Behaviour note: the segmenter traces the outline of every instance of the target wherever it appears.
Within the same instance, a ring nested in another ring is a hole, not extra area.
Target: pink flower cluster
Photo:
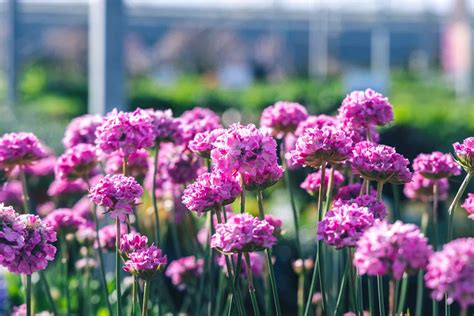
[[[277,241],[276,237],[273,235],[274,227],[265,220],[261,220],[246,213],[234,215],[225,223],[216,225],[215,233],[211,239],[211,247],[216,249],[226,254],[230,253],[247,252],[262,250],[266,248],[271,248]]]
[[[22,185],[20,181],[12,180],[7,182],[0,186],[0,201],[7,205],[13,206],[16,210],[20,211],[24,211],[22,203]]]
[[[147,236],[134,232],[129,233],[121,235],[120,244],[120,250],[121,254],[125,261],[126,260],[127,260],[130,253],[141,250],[147,247],[148,241],[148,240]]]
[[[469,214],[468,218],[469,218],[472,220],[474,220],[474,193],[468,193],[468,195],[462,206]]]
[[[343,186],[338,190],[336,196],[335,194],[334,200],[339,200],[346,201],[357,198],[360,194],[362,186],[362,184],[360,183],[353,183],[355,184],[350,184]],[[376,196],[376,191],[372,188],[370,188],[370,195],[374,197]]]
[[[0,265],[8,267],[14,260],[24,245],[24,226],[18,219],[18,215],[15,211],[11,206],[5,206],[2,204],[0,204]]]
[[[308,114],[304,106],[300,104],[293,102],[279,101],[263,110],[260,121],[260,126],[269,129],[271,134],[276,137],[280,138],[284,137],[287,133],[291,133],[295,131],[299,124],[307,118]]]
[[[336,127],[330,126],[325,126],[320,129],[316,128],[310,128],[305,131],[303,135],[299,137],[296,143],[295,149],[286,154],[286,159],[291,160],[291,164],[307,166],[317,168],[326,162],[330,164],[339,164],[351,157],[352,145],[352,140],[341,130]]]
[[[189,148],[195,153],[204,158],[210,158],[211,152],[214,147],[214,143],[221,134],[225,133],[225,129],[220,128],[210,131],[206,131],[199,133],[195,135],[194,139],[189,142]]]
[[[70,233],[75,233],[81,226],[86,224],[86,219],[80,216],[75,212],[71,209],[65,208],[61,208],[55,210],[47,215],[44,219],[44,222],[48,224],[57,232],[64,236]]]
[[[268,187],[272,186],[276,183],[283,177],[284,169],[276,163],[266,165],[260,169],[256,169],[254,173],[244,173],[241,175],[246,189],[250,191],[258,190],[262,190]]]
[[[127,174],[135,178],[144,178],[149,168],[148,160],[149,156],[148,151],[144,149],[140,149],[133,153],[128,156],[127,163]],[[119,174],[123,172],[123,153],[117,152],[107,157],[106,163],[105,170],[107,174]]]
[[[437,300],[442,300],[446,294],[448,303],[457,302],[464,308],[474,304],[474,238],[461,238],[444,245],[442,250],[433,254],[430,258],[427,267],[425,277],[425,283],[427,287],[433,290],[432,297]]]
[[[420,154],[414,159],[413,163],[413,167],[414,171],[429,179],[440,179],[458,175],[461,173],[461,169],[459,165],[454,161],[450,154],[444,154],[438,151],[436,151],[429,154]]]
[[[300,122],[294,134],[299,137],[300,136],[304,135],[304,133],[307,129],[312,128],[316,128],[320,129],[324,127],[325,126],[331,126],[335,127],[339,126],[339,123],[337,118],[323,114],[319,115],[311,115],[307,117],[304,121]]]
[[[79,144],[94,144],[96,137],[95,133],[98,126],[100,126],[102,122],[102,117],[98,115],[87,114],[73,119],[69,124],[66,129],[65,134],[63,139],[63,143],[65,148],[71,148]]]
[[[182,290],[186,289],[189,284],[196,283],[198,279],[199,279],[203,272],[203,267],[204,263],[203,259],[198,259],[194,256],[187,256],[173,261],[169,264],[166,270],[165,275],[171,279],[172,284],[178,288],[178,290]]]
[[[347,95],[339,109],[339,118],[342,123],[354,126],[360,126],[367,127],[371,125],[385,125],[389,123],[393,120],[393,112],[392,107],[387,98],[381,94],[369,89],[362,91],[354,91]]]
[[[202,160],[192,154],[192,152],[184,146],[171,144],[172,143],[164,143],[160,145],[159,158],[159,170],[165,172],[165,176],[174,184],[183,184],[191,182],[198,176],[201,171],[202,165]]]
[[[321,170],[317,170],[319,171],[309,174],[301,184],[300,187],[305,190],[311,195],[315,195],[318,191],[320,187],[321,183]],[[344,176],[339,171],[335,170],[333,180],[333,188],[339,188],[344,181]],[[330,170],[328,167],[325,172],[325,180],[324,178],[325,187],[327,187],[329,180],[330,174]]]
[[[133,214],[133,208],[137,203],[143,193],[143,189],[133,177],[126,177],[122,175],[107,175],[100,180],[96,185],[91,188],[89,195],[91,201],[106,208],[112,218],[117,218],[124,223],[127,215]]]
[[[405,184],[404,189],[404,193],[406,197],[413,200],[417,200],[423,202],[430,202],[433,198],[433,186],[436,181],[438,188],[438,200],[442,201],[447,199],[448,197],[449,184],[448,179],[444,178],[437,180],[426,178],[420,174],[415,172],[411,181]]]
[[[182,132],[181,124],[179,120],[173,117],[172,111],[168,109],[164,111],[150,109],[146,112],[151,116],[154,134],[156,143],[165,142],[170,142],[178,144],[182,142]]]
[[[249,255],[250,262],[250,266],[252,273],[254,277],[260,277],[264,275],[265,269],[265,265],[266,261],[264,255],[260,252],[250,252]],[[217,257],[217,264],[223,269],[226,274],[228,274],[225,257],[225,255],[221,255]],[[247,272],[247,265],[246,261],[242,258],[241,262],[241,266],[240,275],[245,276]],[[236,262],[238,258],[238,254],[234,254],[229,258],[235,262]]]
[[[381,275],[388,274],[397,280],[401,278],[404,273],[409,273],[419,269],[424,269],[432,252],[432,249],[428,242],[427,238],[422,234],[416,225],[410,224],[404,224],[399,221],[392,224],[383,221],[375,224],[365,232],[357,243],[357,248],[354,257],[353,263],[356,267],[360,275]]]
[[[212,111],[208,109],[199,107],[196,107],[191,110],[186,111],[181,115],[179,119],[183,133],[182,134],[183,142],[186,143],[194,139],[195,135],[202,132],[214,130],[222,127],[220,123],[220,119],[218,115]]]
[[[184,191],[182,199],[183,204],[190,210],[195,212],[199,215],[207,211],[232,203],[242,190],[238,177],[226,174],[215,170],[211,173],[206,172],[199,176],[196,181],[187,187]]]
[[[119,112],[115,109],[102,119],[102,123],[96,130],[96,146],[105,153],[109,154],[120,150],[126,157],[140,149],[150,147],[154,145],[155,136],[151,118],[147,112],[141,109],[137,109],[133,112]]]
[[[468,172],[474,172],[474,137],[470,137],[465,139],[462,143],[457,142],[453,145],[458,163]]]
[[[99,230],[99,238],[100,246],[102,250],[111,251],[115,251],[116,235],[116,226],[115,224],[111,224],[103,227]],[[120,235],[122,236],[127,233],[128,229],[126,224],[121,224],[120,227]],[[99,245],[97,243],[94,245],[97,249]],[[133,227],[132,230],[133,232]]]
[[[20,132],[18,133],[8,133],[3,135],[0,139],[0,169],[5,169],[10,170],[14,167],[21,165],[21,166],[30,164],[45,157],[46,153],[45,149],[35,135],[31,133]]]
[[[87,178],[91,172],[95,167],[97,163],[97,159],[96,150],[95,146],[88,144],[79,144],[69,149],[62,155],[58,159],[55,168],[55,173],[57,178],[64,180],[75,180],[81,178]]]
[[[412,174],[408,168],[409,161],[401,155],[397,153],[393,147],[383,145],[379,145],[369,142],[361,142],[354,145],[352,164],[353,172],[370,181],[383,182],[388,182],[398,184],[408,183],[412,179]]]

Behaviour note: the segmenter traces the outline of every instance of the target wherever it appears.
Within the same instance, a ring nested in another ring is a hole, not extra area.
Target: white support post
[[[7,30],[7,40],[6,65],[7,99],[7,105],[11,107],[16,105],[17,101],[17,81],[18,47],[17,42],[19,30],[18,11],[18,5],[17,0],[7,0],[6,24]]]

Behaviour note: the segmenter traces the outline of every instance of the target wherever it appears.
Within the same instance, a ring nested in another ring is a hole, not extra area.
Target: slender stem
[[[245,187],[243,183],[242,184],[242,188],[240,204],[240,212],[242,215],[245,211],[245,201],[246,203],[245,194]]]
[[[41,270],[39,271],[38,272],[40,277],[40,281],[42,284],[48,303],[49,304],[54,315],[58,315],[54,301],[51,295],[50,287],[45,274],[44,271],[45,270]]]
[[[61,238],[61,243],[62,249],[62,263],[64,271],[64,279],[65,283],[64,286],[66,302],[66,314],[69,315],[71,314],[70,293],[69,288],[69,277],[68,256],[68,246],[65,238]]]
[[[460,312],[460,316],[467,316],[467,307],[463,307]]]
[[[24,207],[23,213],[28,214],[30,213],[30,209],[29,207],[30,201],[28,191],[27,182],[25,173],[24,168],[23,166],[20,166],[20,175],[22,186],[22,193],[23,209]]]
[[[433,202],[432,215],[433,233],[432,231],[433,237],[433,244],[435,251],[438,249],[438,197],[438,181],[434,179],[433,188]]]
[[[272,292],[275,310],[277,315],[281,315],[281,311],[277,288],[276,279],[273,266],[272,257],[272,250],[268,248],[265,249],[267,260],[267,267],[268,267],[270,283]],[[262,190],[257,190],[257,198],[259,209],[259,216],[262,220],[264,218],[265,214],[263,206],[263,194]]]
[[[319,253],[318,249],[317,249],[314,261],[314,265],[311,279],[309,297],[308,295],[307,300],[305,308],[304,316],[308,316],[309,315],[310,307],[312,303],[312,299],[313,293],[316,283],[316,281],[318,273],[318,267],[317,262],[319,262]],[[317,248],[319,248],[318,246],[317,244]]]
[[[400,210],[400,194],[398,185],[394,184],[392,184],[393,197],[394,201],[393,216],[394,221],[400,220],[401,219]]]
[[[116,274],[115,276],[117,301],[116,306],[116,314],[119,316],[122,314],[121,311],[121,305],[122,307],[121,300],[122,302],[121,293],[121,282],[120,271],[121,267],[120,246],[120,239],[121,231],[120,222],[118,218],[116,220],[116,245],[115,243],[116,249]]]
[[[382,181],[378,181],[380,182],[377,182],[377,200],[382,201],[382,196],[384,183]]]
[[[224,287],[225,277],[223,272],[221,271],[220,270],[219,274],[217,290],[216,302],[215,307],[215,315],[221,315],[221,311],[222,299],[224,295]],[[210,300],[213,300],[213,297],[210,297]]]
[[[400,297],[400,301],[397,308],[397,313],[403,315],[404,309],[405,311],[406,298],[408,283],[408,275],[405,273],[403,276],[401,287]]]
[[[338,313],[342,302],[342,298],[346,288],[347,280],[350,276],[350,265],[349,261],[347,261],[344,273],[341,281],[341,285],[340,285],[335,307],[334,316],[339,315]]]
[[[389,307],[392,316],[396,316],[397,315],[398,303],[398,295],[400,284],[399,280],[392,279],[389,286],[390,292],[390,296]]]
[[[213,296],[214,274],[215,274],[214,267],[214,252],[210,245],[211,238],[214,233],[214,225],[212,215],[213,215],[213,211],[211,210],[209,217],[209,228],[210,226],[208,241],[208,266],[209,276],[208,295],[209,299],[208,306],[208,315],[212,315],[214,298]]]
[[[421,270],[418,272],[417,279],[416,303],[415,312],[415,316],[420,316],[422,315],[423,305],[423,300],[424,282],[423,278],[424,274],[424,272],[425,271]],[[426,235],[427,230],[429,221],[429,210],[425,209],[422,215],[421,224],[421,229],[422,233]]]
[[[257,300],[256,295],[255,287],[254,285],[252,272],[250,258],[248,252],[245,252],[244,255],[246,262],[246,270],[247,274],[248,288],[250,296],[254,314],[255,316],[259,316],[260,314]]]
[[[150,288],[151,282],[150,280],[146,280],[144,284],[143,302],[142,311],[142,316],[147,316],[148,314],[148,304],[150,293]]]
[[[137,287],[138,283],[137,278],[136,276],[133,277],[132,292],[132,313],[131,311],[132,316],[134,316],[136,315],[137,297]]]
[[[301,272],[298,277],[298,281],[297,300],[297,314],[298,316],[302,316],[304,313],[304,280],[303,275]]]
[[[32,314],[32,291],[31,274],[27,274],[26,277],[26,300],[27,316],[31,316]]]
[[[369,307],[370,315],[376,315],[375,313],[376,309],[375,306],[374,287],[374,277],[372,276],[367,276],[368,291],[369,301]]]
[[[379,315],[384,316],[385,316],[385,306],[384,302],[385,296],[384,298],[383,280],[382,276],[378,275],[377,276],[377,287],[378,293],[379,311]]]
[[[160,245],[161,240],[160,235],[160,231],[159,212],[157,203],[156,190],[156,181],[158,164],[158,160],[159,150],[160,145],[158,142],[155,147],[155,152],[153,168],[152,191],[152,200],[154,212],[154,229],[154,239],[157,244]]]
[[[352,263],[353,259],[353,255],[352,248],[348,247],[347,250],[348,259],[347,263],[349,266],[350,271],[349,274],[349,283],[351,295],[351,300],[353,300],[353,304],[354,310],[359,311],[363,308],[358,307],[358,300],[356,296],[356,284],[355,280],[356,276],[353,264]]]
[[[448,210],[449,215],[448,222],[448,242],[452,240],[453,236],[453,235],[454,213],[457,206],[469,183],[474,176],[474,172],[469,172],[466,176],[463,181],[454,198]]]

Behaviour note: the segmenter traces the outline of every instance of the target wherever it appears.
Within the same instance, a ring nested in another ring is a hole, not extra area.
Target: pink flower
[[[199,215],[210,210],[232,203],[235,199],[242,191],[239,179],[221,172],[215,170],[211,173],[204,173],[198,177],[196,181],[187,187],[184,191],[182,199],[183,204],[190,210],[195,212]]]
[[[42,176],[46,176],[54,174],[54,169],[56,165],[57,160],[53,153],[48,153],[47,156],[34,162],[34,163],[23,167],[26,174],[28,174],[40,177]]]
[[[416,172],[415,172],[411,181],[405,184],[404,189],[404,193],[407,198],[424,202],[432,201],[433,197],[433,186],[435,182],[437,182],[438,188],[438,200],[442,201],[447,199],[448,195],[449,185],[448,179],[444,178],[437,180],[429,179]]]
[[[23,211],[23,202],[22,197],[23,191],[21,182],[16,180],[12,180],[4,183],[3,185],[0,185],[0,201],[5,204],[13,206],[17,210]]]
[[[449,304],[455,301],[459,303],[463,309],[474,304],[474,238],[460,238],[446,244],[441,251],[435,253],[430,257],[425,276],[425,285],[429,288],[433,290],[431,296],[438,301],[442,300],[446,295]]]
[[[330,164],[338,164],[343,162],[351,156],[352,144],[352,140],[341,130],[332,126],[325,126],[321,129],[315,128],[308,128],[303,135],[299,137],[294,150],[286,154],[286,159],[291,160],[292,164],[307,166],[314,168],[317,168],[326,162]]]
[[[458,163],[468,172],[474,172],[474,137],[469,137],[464,140],[463,143],[456,142],[453,146]]]
[[[137,203],[143,192],[142,187],[138,184],[134,178],[121,175],[107,175],[100,180],[96,185],[91,188],[89,196],[94,203],[106,207],[112,218],[118,218],[121,222],[125,221],[127,215],[133,214],[133,208]]]
[[[444,154],[440,152],[436,151],[430,154],[420,154],[414,159],[413,163],[413,167],[414,171],[419,173],[423,176],[430,179],[437,179],[446,178],[452,176],[456,176],[461,173],[461,169],[459,165],[453,159],[450,154]]]
[[[472,220],[474,220],[474,193],[468,193],[468,195],[462,206],[469,214],[468,218],[469,218]]]
[[[224,133],[225,129],[220,128],[210,131],[206,131],[199,133],[195,135],[194,139],[189,142],[189,146],[190,150],[204,158],[210,158],[211,151],[214,149],[214,143],[218,137]]]
[[[401,155],[397,153],[393,147],[383,145],[379,145],[369,142],[360,142],[355,145],[353,152],[352,164],[353,172],[370,181],[375,181],[388,182],[398,184],[406,183],[410,181],[413,176],[408,168],[409,161]]]
[[[344,124],[340,124],[340,128],[351,138],[354,144],[356,144],[360,142],[368,140],[368,136],[370,135],[370,141],[374,143],[378,143],[380,139],[380,136],[375,126],[371,125],[366,127],[360,126],[355,126]]]
[[[283,176],[284,169],[275,162],[271,164],[262,166],[260,169],[256,169],[254,173],[249,173],[245,172],[241,175],[246,189],[251,191],[258,190],[262,190],[271,186],[278,182]]]
[[[141,149],[133,153],[128,156],[127,163],[127,174],[135,178],[141,178],[145,177],[149,167],[148,162],[149,155],[147,150]],[[115,153],[109,156],[106,161],[105,172],[108,174],[119,174],[123,172],[123,154],[119,152],[115,152]]]
[[[18,132],[20,133],[8,133],[3,135],[0,139],[0,169],[5,169],[10,170],[16,166],[21,165],[21,166],[30,164],[45,157],[46,153],[45,149],[43,146],[34,134],[30,133]]]
[[[281,236],[282,232],[282,220],[276,217],[269,214],[264,215],[264,219],[274,228],[273,233],[273,235],[277,238]]]
[[[202,275],[204,262],[203,259],[198,259],[194,256],[189,256],[173,260],[168,266],[166,270],[165,275],[171,279],[172,284],[178,288],[178,290],[182,290],[186,289],[188,285],[196,283]]]
[[[125,263],[123,270],[132,274],[133,275],[143,279],[148,280],[154,277],[159,270],[167,263],[167,256],[163,254],[161,249],[153,245],[152,246],[141,249],[131,253],[128,255],[128,259]]]
[[[371,125],[385,125],[389,123],[393,120],[393,112],[392,107],[387,98],[381,94],[367,88],[365,91],[354,91],[347,95],[339,109],[339,118],[341,122],[355,126],[360,126],[367,127]]]
[[[56,234],[52,227],[47,224],[42,222],[38,216],[27,214],[29,215],[19,215],[18,220],[21,225],[24,225],[23,235],[24,245],[7,268],[10,272],[22,274],[31,274],[36,271],[44,269],[48,266],[48,261],[53,261],[56,253],[56,247],[52,245],[56,240]]]
[[[115,109],[102,119],[102,124],[96,129],[96,144],[99,149],[108,154],[118,151],[121,151],[126,157],[140,149],[153,146],[155,139],[151,116],[141,109],[137,109],[133,112],[119,112]]]
[[[81,179],[73,181],[68,181],[59,179],[55,179],[50,185],[47,192],[48,195],[54,197],[58,196],[71,194],[82,193],[87,191],[87,184]]]
[[[323,114],[319,115],[316,115],[318,116],[312,115],[308,116],[304,121],[300,122],[294,134],[299,137],[300,136],[304,135],[304,133],[307,129],[312,128],[316,128],[320,129],[325,126],[330,126],[337,127],[339,124],[338,119],[334,117]]]
[[[115,251],[116,235],[116,225],[114,224],[110,224],[112,225],[107,225],[103,227],[99,230],[99,239],[102,250],[111,251]],[[120,234],[121,236],[127,233],[128,231],[127,225],[121,223],[120,228]],[[95,247],[98,248],[98,244],[96,242]]]
[[[232,216],[227,222],[216,226],[215,234],[211,237],[211,247],[216,249],[224,253],[233,253],[258,251],[263,249],[272,247],[277,241],[276,237],[273,236],[274,227],[265,220],[261,220],[249,214],[245,213]]]
[[[352,184],[346,185],[340,188],[334,198],[334,200],[339,200],[346,201],[351,200],[357,198],[360,194],[362,184],[360,183],[356,183]],[[370,195],[374,197],[376,196],[376,191],[372,188],[370,188]]]
[[[410,224],[404,224],[399,221],[392,224],[382,221],[367,230],[357,243],[357,248],[354,257],[353,264],[357,267],[359,275],[381,275],[388,274],[396,279],[400,279],[405,272],[409,273],[419,269],[424,269],[428,263],[428,259],[432,253],[432,249],[428,242],[427,238],[422,234],[416,225]]]
[[[88,144],[79,144],[69,149],[62,155],[58,158],[55,170],[56,177],[63,180],[75,180],[81,178],[87,178],[91,172],[95,167],[97,163],[97,159],[96,150],[95,146]]]
[[[0,265],[8,267],[14,260],[24,246],[25,241],[24,238],[24,231],[25,227],[18,219],[18,215],[15,211],[12,206],[5,206],[2,202],[0,205]]]
[[[72,120],[66,128],[65,134],[63,139],[63,143],[66,148],[71,148],[79,144],[89,144],[94,145],[96,137],[95,134],[97,128],[102,122],[102,117],[99,115],[86,114],[78,117]]]
[[[181,143],[183,133],[180,121],[173,117],[173,113],[170,109],[163,111],[150,109],[146,111],[151,116],[152,122],[155,138],[155,143],[166,142],[170,142],[178,144]]]
[[[239,124],[232,124],[214,143],[214,148],[211,152],[212,164],[219,170],[226,173],[233,173],[238,172],[242,174],[248,174],[248,176],[255,176],[262,167],[275,164],[277,160],[276,145],[276,141],[270,136],[260,131],[252,124],[244,126]]]
[[[299,124],[307,118],[308,114],[304,106],[298,103],[293,102],[279,101],[263,110],[260,121],[260,126],[269,129],[272,135],[279,138],[283,138],[287,133],[291,133],[295,131]]]
[[[81,226],[86,224],[86,220],[80,216],[71,209],[64,208],[60,208],[53,211],[46,216],[43,221],[52,227],[56,232],[61,234],[64,236],[70,233],[75,233],[79,228]]]
[[[183,142],[186,143],[190,141],[194,138],[196,134],[207,131],[210,131],[222,127],[220,123],[220,119],[218,115],[214,112],[208,109],[199,107],[196,107],[191,110],[186,111],[182,114],[178,120],[180,121],[183,132]]]
[[[141,250],[147,247],[148,240],[147,236],[134,232],[129,233],[121,235],[120,245],[120,249],[121,253],[124,258],[124,260],[128,260],[128,255],[133,252]]]
[[[167,143],[163,143],[160,148],[159,155],[159,170],[165,170],[166,177],[174,184],[184,184],[195,180],[201,171],[202,165],[202,160],[194,155],[185,147]]]
[[[264,255],[260,252],[250,252],[249,255],[251,270],[254,277],[262,277],[265,271],[265,267],[266,261]],[[217,258],[217,264],[223,269],[224,273],[228,274],[226,263],[226,255],[219,255]],[[247,272],[247,266],[246,261],[242,256],[241,264],[240,275],[245,276]],[[234,254],[228,258],[236,262],[238,258],[238,254]]]
[[[317,170],[319,171],[309,174],[301,184],[300,187],[305,190],[311,195],[315,195],[318,191],[321,184],[321,170]],[[339,171],[335,170],[333,180],[333,188],[339,188],[344,181],[344,176]],[[326,188],[329,182],[330,170],[331,169],[327,168],[325,174],[325,178],[324,182]]]

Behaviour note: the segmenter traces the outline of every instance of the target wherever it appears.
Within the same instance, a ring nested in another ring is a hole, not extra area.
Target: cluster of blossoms
[[[222,127],[220,123],[220,119],[218,115],[212,111],[208,109],[199,107],[195,107],[194,109],[186,111],[180,116],[178,120],[180,121],[182,131],[181,135],[183,143],[187,143],[193,139],[199,133],[207,131],[211,131]]]
[[[190,150],[204,158],[210,158],[211,151],[214,149],[214,143],[220,135],[222,135],[225,131],[225,129],[219,128],[214,130],[202,132],[195,135],[194,139],[189,142],[188,146]]]
[[[453,146],[456,156],[458,162],[466,171],[470,173],[474,172],[474,137],[470,137],[465,139],[462,143],[456,142]]]
[[[362,184],[360,183],[353,183],[355,184],[350,184],[340,187],[336,194],[334,198],[334,200],[339,200],[346,201],[351,200],[357,198],[360,194],[362,188]],[[369,189],[369,193],[365,192],[375,198],[376,194],[375,190],[371,187]]]
[[[120,246],[120,252],[125,263],[123,270],[128,272],[135,276],[136,276],[145,280],[151,280],[156,274],[167,262],[167,256],[163,254],[161,249],[153,245],[147,246],[148,238],[144,236],[135,233],[121,235]]]
[[[414,171],[420,174],[426,178],[435,180],[459,175],[461,173],[461,169],[459,165],[453,159],[450,154],[444,154],[440,152],[436,151],[430,154],[420,154],[414,159],[413,163],[413,167]]]
[[[407,198],[424,202],[430,202],[433,198],[433,187],[436,182],[438,189],[438,200],[441,201],[446,200],[448,196],[449,184],[448,180],[445,178],[435,180],[427,178],[418,173],[414,172],[411,182],[406,183],[404,187],[404,193]]]
[[[86,219],[77,214],[76,212],[71,209],[65,208],[61,208],[56,210],[55,210],[50,213],[44,218],[44,222],[48,224],[57,232],[64,236],[70,233],[75,233],[79,228],[87,223]]]
[[[272,247],[277,241],[276,237],[273,235],[274,227],[265,220],[261,220],[249,214],[246,213],[235,215],[228,219],[226,223],[221,224],[217,224],[215,233],[211,239],[211,247],[215,248],[221,252],[226,253],[249,252],[261,250]]]
[[[62,180],[66,180],[70,181],[82,178],[88,178],[89,175],[95,167],[97,163],[97,159],[96,150],[95,146],[88,144],[79,144],[67,150],[58,159],[55,168],[56,177]]]
[[[7,182],[0,186],[0,199],[4,204],[13,206],[17,210],[21,212],[23,207],[22,202],[22,186],[20,181],[13,180]]]
[[[264,255],[260,252],[250,252],[249,255],[251,272],[254,277],[260,277],[264,275],[265,269],[265,259]],[[223,269],[226,274],[228,274],[226,263],[226,259],[224,255],[217,256],[217,265]],[[242,260],[241,263],[240,275],[245,276],[247,273],[247,265],[246,260]],[[238,258],[237,253],[229,257],[236,262]]]
[[[298,103],[281,101],[271,106],[265,108],[261,115],[260,124],[261,127],[268,128],[273,136],[280,138],[284,137],[287,133],[293,133],[301,122],[305,120],[308,116],[308,114],[304,106]]]
[[[166,175],[171,182],[175,184],[184,184],[193,181],[202,171],[202,160],[192,154],[192,152],[183,145],[176,145],[169,143],[162,143],[160,147],[159,158],[159,170],[164,170]]]
[[[396,279],[400,279],[404,273],[409,273],[419,269],[424,269],[432,252],[432,249],[428,242],[427,238],[422,234],[416,225],[410,224],[404,224],[400,221],[390,224],[384,221],[381,221],[370,228],[364,233],[357,243],[357,248],[354,257],[353,263],[356,267],[359,274],[378,275],[382,275],[387,274]]]
[[[0,139],[0,169],[11,171],[14,167],[27,165],[46,157],[46,150],[34,134],[21,132],[19,133],[8,133],[3,135]]]
[[[371,142],[359,142],[354,147],[353,151],[352,164],[353,172],[370,181],[383,182],[383,183],[388,182],[398,184],[408,183],[412,178],[412,174],[408,168],[409,161],[401,155],[397,153],[393,147],[382,145],[378,145]]]
[[[462,206],[469,214],[468,218],[469,218],[472,220],[474,220],[474,193],[469,193],[468,196],[462,205]]]
[[[311,115],[307,117],[304,121],[300,122],[297,128],[294,133],[297,137],[304,135],[304,133],[307,129],[312,128],[316,128],[320,129],[324,127],[325,126],[331,126],[335,127],[339,126],[339,122],[337,118],[323,114],[319,115]]]
[[[96,137],[96,131],[97,127],[101,125],[102,121],[102,117],[99,115],[95,115],[87,114],[76,118],[71,121],[67,127],[65,133],[63,140],[63,144],[65,148],[71,148],[79,144],[94,144]]]
[[[116,226],[115,224],[111,224],[103,227],[99,230],[99,240],[97,241],[96,242],[94,246],[98,248],[100,242],[100,247],[102,250],[111,251],[115,251],[116,249]],[[128,228],[126,224],[121,223],[120,226],[120,236],[124,236],[128,231]],[[131,227],[131,228],[133,232],[133,228]]]
[[[125,221],[127,215],[133,214],[133,207],[137,204],[139,199],[143,193],[143,189],[133,177],[128,177],[121,175],[107,175],[100,180],[96,185],[91,188],[89,195],[90,198],[93,202],[106,208],[108,213],[110,213],[112,218],[118,218],[121,222]]]
[[[315,195],[318,191],[321,185],[321,170],[317,170],[319,171],[309,174],[301,184],[300,187],[305,190],[311,195]],[[339,188],[344,181],[344,177],[341,172],[335,170],[333,178],[333,188]],[[327,183],[328,184],[330,176],[330,169],[326,169],[324,182],[327,187]]]
[[[42,222],[38,216],[32,215],[17,215],[12,208],[0,205],[0,217],[2,217],[2,224],[0,224],[0,238],[2,246],[0,246],[0,264],[4,266],[12,273],[27,274],[31,274],[36,271],[45,269],[50,261],[54,260],[56,252],[56,247],[52,245],[56,240],[56,231],[46,223]]]
[[[171,110],[159,111],[161,110],[148,110],[148,114],[151,116],[152,122],[155,138],[156,143],[166,142],[170,142],[178,144],[182,142],[182,129],[181,124],[179,120],[173,117],[173,114]]]
[[[445,245],[441,251],[437,252],[430,257],[426,270],[425,279],[425,285],[433,290],[432,297],[437,300],[442,300],[446,295],[448,303],[457,302],[464,308],[474,304],[474,238],[461,238],[453,241]]]
[[[191,284],[195,283],[199,279],[203,272],[204,259],[198,259],[194,256],[187,256],[173,261],[169,264],[166,270],[165,275],[171,279],[172,284],[180,290],[184,290]]]
[[[383,202],[377,201],[373,196],[367,195],[363,195],[352,200],[346,201],[336,200],[332,208],[327,213],[324,219],[318,225],[318,239],[322,240],[329,245],[334,245],[337,249],[345,247],[355,247],[357,242],[365,231],[369,228],[373,226],[376,222],[385,218],[387,211]]]

